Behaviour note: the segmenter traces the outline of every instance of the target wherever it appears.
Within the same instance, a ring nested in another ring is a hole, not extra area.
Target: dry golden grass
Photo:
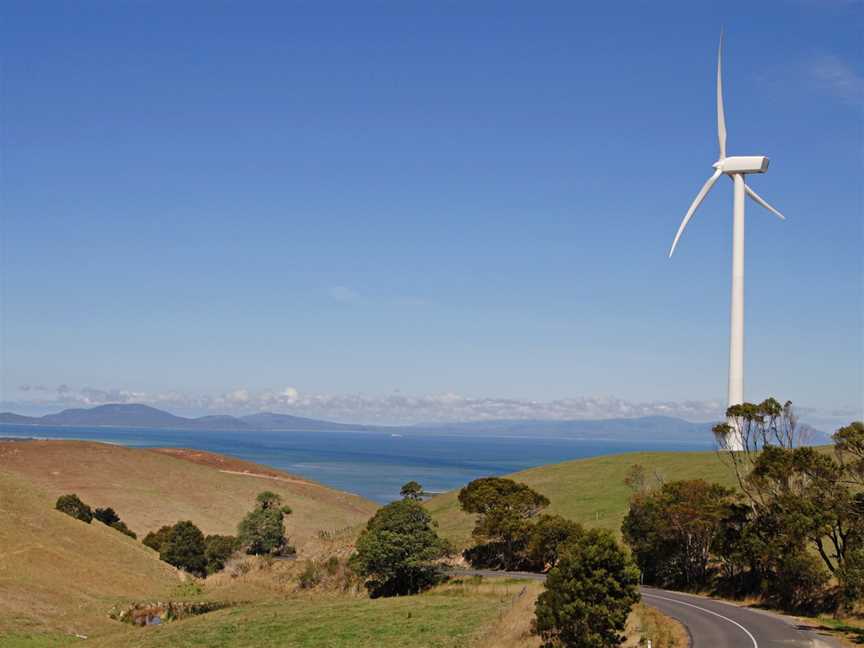
[[[652,648],[686,648],[689,644],[688,633],[681,623],[665,615],[658,610],[639,602],[633,609],[629,617],[625,631],[626,641],[622,644],[622,648],[643,648],[647,645],[646,640],[650,639],[652,643]]]
[[[175,569],[160,561],[154,552],[128,537],[98,522],[87,524],[54,510],[54,498],[36,489],[28,482],[0,471],[0,645],[4,633],[40,633],[51,631],[67,634],[88,634],[110,627],[106,612],[118,599],[160,596],[180,583]]]
[[[318,530],[334,531],[363,524],[377,508],[375,504],[358,496],[338,491],[284,472],[233,459],[196,451],[154,451],[92,442],[48,440],[44,441],[0,442],[0,470],[32,484],[53,499],[64,493],[75,493],[93,507],[111,506],[139,537],[164,525],[190,519],[206,533],[234,534],[239,521],[253,505],[256,493],[271,490],[280,494],[294,512],[286,520],[287,535],[298,548],[317,546]]]
[[[516,590],[510,605],[500,612],[498,617],[475,643],[473,648],[539,648],[541,642],[539,637],[531,633],[532,624],[536,599],[543,590],[542,584],[527,581],[512,588]]]

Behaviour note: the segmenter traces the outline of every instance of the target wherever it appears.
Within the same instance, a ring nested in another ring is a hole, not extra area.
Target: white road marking
[[[708,609],[689,603],[676,599],[660,596],[653,594],[643,593],[643,597],[651,597],[691,607],[715,616],[720,618],[736,626],[746,633],[752,642],[754,648],[758,648],[758,644],[754,636],[742,625],[736,621],[725,616]]]

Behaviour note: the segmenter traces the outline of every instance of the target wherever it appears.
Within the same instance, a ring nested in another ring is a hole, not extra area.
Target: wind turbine
[[[770,160],[764,156],[726,156],[726,130],[722,88],[722,33],[718,49],[716,98],[717,104],[717,124],[719,147],[719,159],[713,164],[714,172],[698,193],[680,224],[669,253],[670,259],[682,234],[695,212],[718,179],[724,174],[730,177],[734,186],[733,211],[733,239],[730,338],[728,389],[728,406],[743,403],[744,318],[744,234],[745,194],[784,221],[783,215],[758,195],[745,181],[745,175],[755,173],[766,173]],[[733,420],[729,420],[732,431],[724,442],[729,450],[743,450],[743,439]]]

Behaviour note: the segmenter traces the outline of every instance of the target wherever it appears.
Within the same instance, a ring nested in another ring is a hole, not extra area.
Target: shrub
[[[616,648],[624,639],[619,633],[625,628],[627,618],[633,605],[639,601],[638,585],[639,571],[607,530],[590,530],[563,547],[557,566],[550,571],[545,584],[545,590],[536,601],[534,630],[543,640],[545,648]]]
[[[583,531],[579,524],[557,515],[544,515],[539,516],[536,523],[529,529],[525,551],[528,567],[539,570],[555,566],[558,561],[560,548],[578,538]]]
[[[428,588],[441,579],[435,561],[448,553],[448,545],[435,532],[430,515],[418,502],[406,499],[394,502],[378,510],[368,523],[357,542],[357,552],[350,561],[359,575],[367,578],[366,586],[372,597],[413,594]]]
[[[160,551],[160,558],[166,562],[195,575],[202,576],[206,574],[207,561],[205,557],[205,545],[203,533],[190,521],[182,521],[175,524],[166,540],[162,543]]]
[[[491,477],[474,480],[459,491],[458,498],[461,509],[466,512],[478,514],[472,534],[475,539],[489,543],[496,543],[501,549],[501,561],[505,569],[512,569],[515,565],[518,555],[519,545],[525,542],[530,525],[530,520],[549,504],[549,500],[526,485],[506,478]]]
[[[98,520],[107,526],[119,531],[132,538],[137,540],[137,534],[130,530],[127,525],[123,522],[113,508],[109,507],[105,508],[96,508],[93,512],[93,518]]]
[[[829,577],[820,560],[804,551],[778,556],[775,570],[768,578],[765,591],[766,597],[774,605],[788,612],[816,612],[821,607],[824,589]]]
[[[246,547],[247,554],[258,555],[266,554],[273,555],[282,555],[294,552],[294,548],[287,544],[284,527],[284,515],[291,513],[290,507],[283,506],[279,495],[269,491],[259,493],[256,499],[256,508],[245,516],[238,526],[238,537],[241,545]]]
[[[400,494],[403,499],[409,499],[418,501],[422,499],[423,495],[423,486],[416,481],[412,480],[402,486],[400,490]]]
[[[105,508],[96,508],[93,512],[93,517],[107,526],[110,526],[115,523],[121,521],[119,515],[110,507]]]
[[[89,524],[93,518],[93,514],[90,507],[80,500],[76,494],[67,494],[59,497],[55,505],[56,510],[60,511],[74,518]]]
[[[205,539],[205,548],[206,570],[208,574],[212,574],[222,570],[226,562],[240,547],[240,542],[236,537],[224,535],[208,535]]]
[[[143,544],[160,553],[164,542],[170,537],[173,527],[167,525],[162,527],[155,532],[149,532],[142,541]]]
[[[133,531],[122,521],[111,523],[110,527],[132,538],[133,539],[137,539],[137,534]]]

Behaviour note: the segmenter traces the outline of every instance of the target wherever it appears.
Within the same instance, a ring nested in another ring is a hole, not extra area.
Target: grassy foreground
[[[646,469],[649,485],[659,478],[666,481],[702,478],[732,487],[736,484],[734,473],[714,451],[700,452],[639,452],[597,457],[541,466],[507,476],[527,485],[548,497],[551,503],[545,512],[562,515],[590,527],[603,528],[619,534],[621,524],[627,512],[629,498],[632,493],[624,483],[628,469],[635,464],[641,464]],[[470,534],[473,527],[473,516],[462,512],[459,508],[457,497],[458,491],[452,491],[433,497],[425,505],[439,525],[439,533],[461,547],[470,544]]]
[[[478,587],[445,585],[418,596],[377,599],[331,595],[294,595],[278,600],[268,600],[219,611],[159,627],[141,628],[124,628],[104,638],[85,642],[89,647],[112,648],[120,645],[130,648],[382,648],[410,646],[418,648],[459,648],[471,646],[510,605],[525,585],[509,583],[488,583]]]

